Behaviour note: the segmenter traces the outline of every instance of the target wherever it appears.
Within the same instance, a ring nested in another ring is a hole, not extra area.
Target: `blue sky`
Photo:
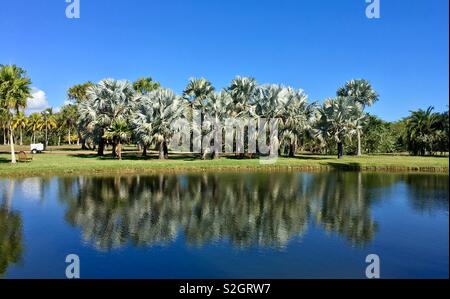
[[[252,76],[260,83],[280,83],[305,90],[311,100],[321,100],[334,95],[337,88],[347,80],[354,78],[367,78],[380,95],[380,101],[368,110],[386,120],[395,120],[408,115],[409,111],[433,105],[439,111],[448,110],[449,80],[448,0],[380,0],[381,19],[369,19],[365,17],[366,0],[271,0],[172,0],[160,1],[138,0],[80,0],[81,19],[67,19],[65,15],[66,0],[38,0],[32,1],[0,0],[0,64],[16,64],[26,69],[37,89],[44,92],[50,106],[61,106],[66,99],[66,89],[72,85],[89,80],[96,82],[106,77],[134,80],[142,76],[149,76],[180,93],[190,77],[206,77],[219,89],[226,86],[235,75]]]

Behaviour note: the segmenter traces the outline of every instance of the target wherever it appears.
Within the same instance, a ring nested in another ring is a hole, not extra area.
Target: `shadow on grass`
[[[304,155],[300,155],[298,156],[290,157],[286,157],[288,158],[304,160],[324,160],[328,159],[332,160],[336,158],[332,156],[314,156]]]
[[[159,159],[158,155],[154,154],[149,154],[146,156],[142,156],[141,154],[135,155],[137,154],[122,153],[122,160],[127,161],[145,161],[149,160],[149,161],[153,160],[157,161]],[[97,156],[97,154],[83,154],[71,154],[70,156],[79,158],[83,158],[103,160],[107,161],[118,160],[118,159],[113,157],[109,154],[102,156]],[[200,160],[200,156],[198,157],[191,155],[185,155],[175,154],[171,155],[169,154],[168,160],[177,161],[191,161]]]
[[[336,170],[352,170],[350,171],[358,170],[362,170],[362,167],[360,163],[353,162],[349,163],[342,163],[330,162],[325,163]]]
[[[202,160],[202,154],[184,153],[169,153],[168,160],[177,161],[202,161],[213,160],[209,154],[206,159]],[[122,160],[129,161],[136,161],[159,160],[159,157],[157,153],[148,153],[147,156],[142,156],[142,153],[130,152],[122,152]],[[256,154],[249,156],[250,155],[229,154],[220,154],[220,159],[233,160],[258,160],[261,156]],[[76,154],[70,154],[70,156],[80,158],[96,159],[101,160],[118,160],[112,157],[111,153],[108,153],[103,156],[99,156],[95,153],[80,153]],[[332,160],[335,158],[331,156],[318,156],[301,155],[293,157],[285,156],[280,156],[280,158],[284,158],[304,160]],[[349,167],[350,164],[354,169],[360,165],[357,163],[348,164],[332,163],[327,163],[336,168],[341,167]]]
[[[12,161],[8,158],[0,157],[0,164],[6,164],[11,162]]]

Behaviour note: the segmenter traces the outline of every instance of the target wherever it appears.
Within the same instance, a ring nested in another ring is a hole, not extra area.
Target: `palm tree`
[[[87,99],[87,90],[95,84],[90,81],[81,84],[77,84],[73,86],[68,89],[67,94],[68,99],[74,101],[75,107],[76,105],[77,109],[79,104]],[[86,149],[86,142],[85,138],[81,134],[80,130],[77,126],[77,130],[78,138],[77,142],[81,141],[82,145],[82,149]],[[78,118],[78,114],[76,118],[77,120]]]
[[[48,146],[48,142],[49,132],[50,131],[54,129],[57,128],[57,122],[53,113],[53,109],[51,108],[46,108],[42,113],[44,121],[43,122],[43,127],[45,130],[45,139],[44,148],[45,150]]]
[[[38,113],[33,113],[29,116],[28,121],[28,127],[29,129],[32,133],[32,138],[31,136],[32,143],[36,143],[36,133],[40,131],[44,126],[44,121],[43,123],[42,115]]]
[[[65,128],[66,119],[61,110],[60,112],[54,114],[55,121],[57,125],[55,132],[57,136],[57,145],[60,146],[61,144],[61,137],[67,133],[66,126]]]
[[[230,85],[227,89],[233,101],[232,104],[230,114],[233,117],[242,116],[243,113],[246,116],[254,116],[254,107],[256,91],[257,87],[257,83],[255,79],[250,77],[242,77],[238,76],[232,80]]]
[[[104,138],[111,140],[112,142],[115,146],[115,151],[112,156],[118,156],[119,160],[122,160],[122,152],[121,145],[123,141],[128,141],[131,135],[131,131],[126,121],[124,120],[115,120],[106,130],[105,135],[104,133]]]
[[[31,80],[28,76],[27,78],[26,71],[15,65],[0,65],[0,107],[7,110],[9,115],[9,122],[11,157],[11,161],[14,165],[16,161],[14,146],[14,131],[12,128],[12,121],[13,115],[18,113],[22,109],[26,107],[27,99],[31,96],[30,91]]]
[[[210,96],[210,100],[206,104],[205,108],[205,112],[208,118],[205,122],[205,127],[211,129],[218,124],[223,123],[229,114],[229,109],[232,103],[232,99],[228,92],[223,90],[219,93],[214,93]],[[214,142],[220,142],[220,144],[214,144],[214,151],[211,153],[214,159],[219,159],[219,152],[221,151],[223,144],[222,132],[217,130],[221,130],[221,127],[215,127],[216,136],[214,136]],[[207,151],[204,151],[202,159],[206,158]]]
[[[27,128],[28,122],[28,120],[26,116],[23,112],[20,111],[13,119],[12,124],[13,129],[19,129],[20,143],[18,144],[23,145],[23,130]]]
[[[69,88],[67,92],[67,97],[71,100],[75,101],[76,105],[86,100],[87,98],[87,90],[91,87],[95,85],[95,84],[90,81],[81,84],[77,84]]]
[[[195,78],[191,78],[183,92],[183,96],[190,104],[191,108],[191,112],[189,116],[191,122],[192,121],[193,115],[194,110],[200,110],[200,124],[197,124],[201,127],[198,128],[196,122],[194,122],[193,131],[197,131],[201,133],[200,135],[203,135],[203,128],[204,110],[208,100],[214,92],[215,88],[213,86],[210,81],[209,81],[204,78],[197,79]],[[203,144],[201,136],[200,139],[200,152],[203,153]],[[192,131],[192,136],[194,133]]]
[[[339,97],[335,98],[330,98],[325,100],[322,106],[317,109],[316,114],[316,122],[315,126],[317,130],[316,132],[316,136],[321,136],[325,142],[331,137],[337,144],[338,158],[341,159],[344,153],[344,139],[350,137],[355,131],[357,125],[353,115],[358,113],[354,111],[360,108],[353,102],[353,101],[346,97]]]
[[[147,146],[153,143],[158,146],[159,154],[159,159],[168,159],[168,148],[167,143],[173,134],[172,125],[174,121],[182,115],[183,109],[183,102],[181,98],[175,95],[173,91],[163,88],[159,88],[141,97],[137,103],[137,106],[132,118],[134,131],[139,140]]]
[[[62,118],[63,122],[62,125],[67,129],[68,145],[72,144],[71,139],[72,134],[72,130],[75,126],[77,117],[77,109],[75,105],[68,104],[70,105],[64,105],[61,109]]]
[[[2,129],[3,133],[3,144],[6,145],[7,145],[8,137],[7,138],[8,132],[9,117],[10,115],[9,110],[0,106],[0,125]]]
[[[316,108],[316,103],[308,104],[307,101],[307,96],[303,90],[294,90],[288,87],[288,102],[287,102],[283,117],[283,125],[281,129],[281,137],[283,141],[286,141],[289,147],[289,156],[293,157],[297,150],[297,146],[299,142],[299,137],[303,135],[307,131],[311,129],[314,109]]]
[[[108,127],[112,125],[114,121],[127,120],[130,116],[134,105],[135,93],[130,82],[126,81],[120,81],[112,79],[106,79],[101,81],[96,85],[92,86],[87,89],[87,99],[79,104],[78,108],[79,120],[79,124],[86,136],[91,137],[98,143],[98,155],[103,157],[105,142],[104,135]]]
[[[159,88],[161,83],[153,81],[152,77],[145,77],[147,78],[142,77],[137,80],[133,83],[133,87],[136,92],[142,95],[150,92]]]
[[[289,98],[289,89],[280,85],[274,84],[266,85],[258,86],[256,90],[256,104],[255,111],[258,116],[270,120],[274,120],[281,121],[281,123],[277,123],[283,125],[282,122],[283,115],[285,114],[286,108]],[[279,138],[278,134],[275,134],[270,137],[269,152],[272,156],[279,148]],[[265,127],[259,129],[267,133],[268,122],[265,122]]]
[[[347,82],[343,87],[339,88],[337,92],[337,96],[348,97],[357,104],[363,106],[359,109],[362,113],[365,107],[373,105],[379,98],[378,94],[374,91],[371,85],[367,80],[362,79],[360,80],[351,80]],[[361,157],[361,134],[362,128],[360,128],[356,131],[357,135],[357,155]],[[361,112],[361,122],[364,118]]]
[[[421,156],[425,155],[427,151],[431,153],[433,150],[432,146],[435,140],[436,134],[436,128],[439,122],[439,116],[437,113],[433,113],[434,107],[430,106],[425,110],[420,109],[417,111],[412,111],[410,116],[406,120],[406,136],[408,148],[414,155],[420,154]]]

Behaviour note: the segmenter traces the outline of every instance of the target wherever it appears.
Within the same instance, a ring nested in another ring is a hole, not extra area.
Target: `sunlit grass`
[[[122,161],[112,159],[109,152],[105,157],[97,157],[93,151],[80,151],[73,147],[69,151],[67,147],[62,150],[55,150],[51,152],[33,155],[33,162],[23,162],[13,166],[10,162],[10,155],[4,152],[0,156],[0,176],[25,176],[46,175],[112,173],[130,173],[192,171],[219,171],[274,170],[286,170],[290,169],[307,170],[338,169],[356,169],[372,171],[413,171],[436,172],[448,172],[449,161],[448,157],[417,157],[401,155],[374,155],[358,157],[354,156],[346,156],[342,159],[338,159],[334,156],[308,155],[299,155],[294,158],[279,157],[275,164],[261,164],[259,158],[249,159],[241,159],[234,156],[222,157],[217,160],[203,160],[192,155],[171,153],[168,160],[157,160],[157,153],[151,152],[147,158],[143,158],[140,153],[132,151],[125,152]]]

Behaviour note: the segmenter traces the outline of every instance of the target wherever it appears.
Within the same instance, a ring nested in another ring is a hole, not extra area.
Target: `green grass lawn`
[[[75,174],[96,174],[133,173],[169,172],[204,171],[226,171],[279,170],[314,170],[351,169],[369,171],[412,171],[449,173],[449,157],[417,157],[401,155],[374,155],[358,157],[354,156],[347,156],[339,160],[334,156],[308,155],[300,155],[294,158],[279,157],[276,163],[267,165],[261,164],[258,158],[252,159],[241,159],[233,157],[223,157],[217,160],[202,160],[186,154],[169,154],[169,160],[158,160],[155,152],[150,154],[148,158],[142,158],[139,153],[130,151],[124,153],[124,157],[122,161],[112,159],[110,155],[100,158],[93,152],[65,148],[64,150],[55,149],[51,152],[33,155],[33,162],[24,162],[14,165],[10,164],[10,156],[7,152],[0,153],[0,177],[13,176],[29,176]]]

